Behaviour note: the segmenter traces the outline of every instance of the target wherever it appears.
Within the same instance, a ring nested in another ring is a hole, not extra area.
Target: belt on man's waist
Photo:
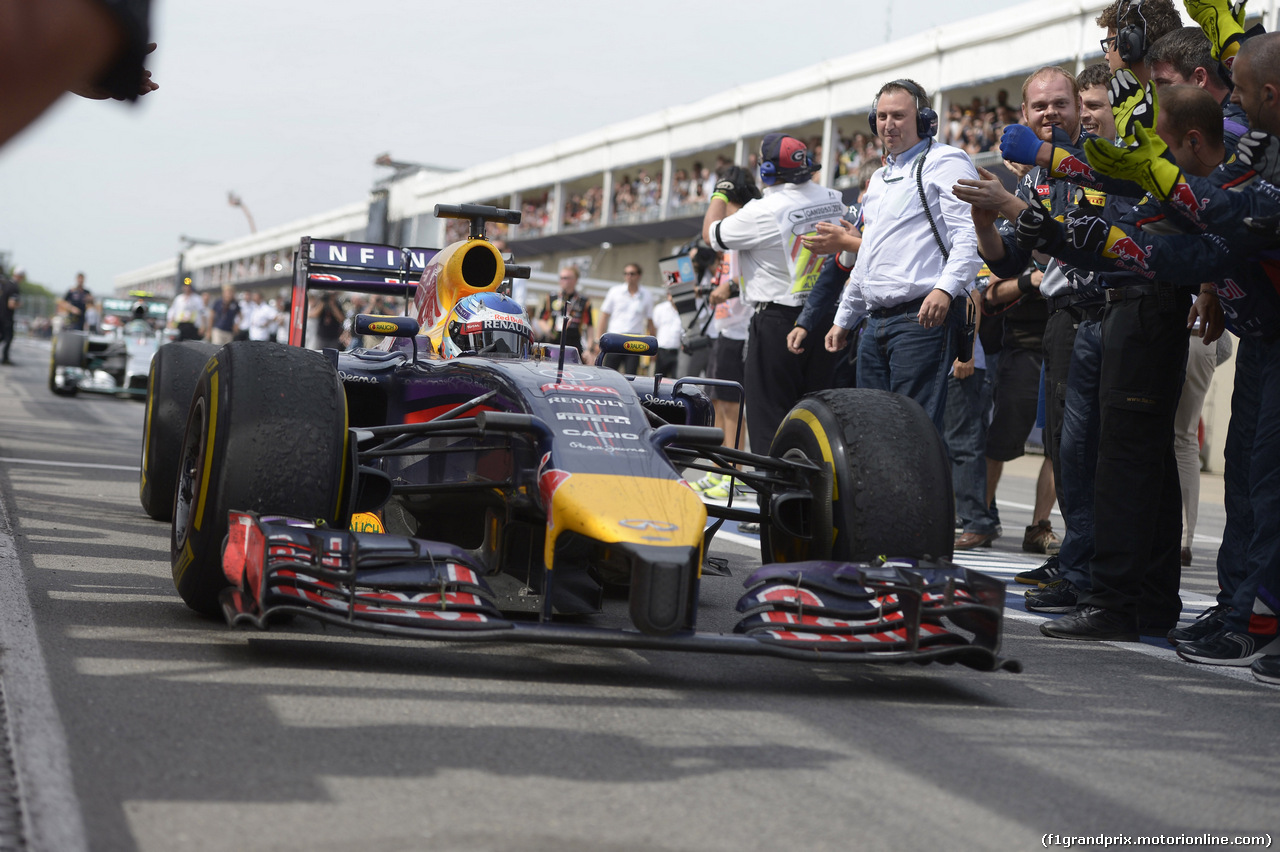
[[[1163,286],[1158,284],[1139,284],[1108,288],[1105,291],[1105,302],[1109,304],[1158,294]],[[1180,288],[1167,284],[1167,290],[1172,294],[1180,294],[1190,292],[1185,288]]]
[[[874,309],[867,311],[872,318],[882,319],[901,315],[912,312],[918,312],[922,306],[925,298],[923,296],[916,299],[893,306]]]
[[[797,315],[803,310],[802,306],[796,306],[773,302],[758,303],[755,307],[755,312],[772,311],[788,312]]]
[[[1100,293],[1090,293],[1084,294],[1073,292],[1064,294],[1049,296],[1046,299],[1050,315],[1061,309],[1073,306],[1089,307],[1094,305],[1101,306],[1105,301]]]

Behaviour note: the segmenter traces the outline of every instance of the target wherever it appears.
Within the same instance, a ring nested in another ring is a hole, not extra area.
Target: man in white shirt
[[[749,327],[744,383],[748,430],[752,452],[767,454],[779,424],[799,399],[809,392],[830,388],[835,356],[820,347],[808,347],[802,354],[788,351],[786,341],[827,258],[812,253],[801,240],[814,232],[817,222],[837,222],[846,209],[839,192],[815,184],[811,178],[820,166],[811,160],[804,142],[783,134],[768,134],[761,142],[761,181],[766,187],[761,198],[751,198],[748,185],[726,178],[717,184],[704,218],[703,237],[718,253],[736,249],[745,287],[745,300],[755,308]],[[730,205],[742,205],[741,209],[729,214]]]
[[[882,86],[869,119],[886,148],[886,164],[873,175],[863,198],[860,252],[825,344],[834,353],[845,347],[850,332],[865,315],[868,319],[858,345],[858,387],[886,389],[911,397],[921,404],[941,432],[945,405],[948,372],[957,353],[965,317],[965,298],[981,266],[969,205],[957,199],[952,189],[957,180],[977,178],[976,168],[962,150],[934,141],[938,120],[922,87],[906,78]]]
[[[179,330],[179,340],[198,340],[202,338],[203,329],[207,319],[207,309],[202,298],[194,292],[192,284],[188,282],[183,285],[182,291],[171,303],[167,316],[168,327]]]
[[[624,268],[625,283],[611,287],[601,307],[601,333],[651,334],[653,330],[651,319],[654,307],[653,295],[640,286],[642,269],[637,263],[629,263]],[[606,355],[604,366],[629,374],[635,374],[639,367],[639,355]]]
[[[248,329],[249,340],[264,341],[274,340],[278,321],[278,314],[275,308],[265,300],[260,292],[254,291],[249,294],[250,304],[245,313],[247,317]]]
[[[683,327],[680,316],[669,294],[666,299],[656,305],[651,317],[658,343],[658,354],[655,360],[655,374],[675,378],[683,335]]]

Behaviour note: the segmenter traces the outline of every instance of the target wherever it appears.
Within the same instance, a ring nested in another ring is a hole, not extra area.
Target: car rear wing
[[[295,257],[288,342],[292,345],[304,346],[307,319],[308,291],[312,289],[363,293],[403,299],[411,299],[423,270],[440,249],[417,247],[400,247],[379,244],[303,237]]]

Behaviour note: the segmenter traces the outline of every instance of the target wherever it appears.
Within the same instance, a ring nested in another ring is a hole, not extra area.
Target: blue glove
[[[1005,126],[1000,145],[1001,156],[1006,160],[1027,165],[1035,165],[1037,156],[1044,142],[1027,125],[1015,124]]]

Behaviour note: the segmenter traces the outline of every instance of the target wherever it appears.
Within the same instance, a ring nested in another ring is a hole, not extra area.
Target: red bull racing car
[[[725,447],[702,381],[630,376],[580,361],[576,348],[534,344],[522,311],[497,291],[520,273],[482,235],[485,221],[519,222],[516,212],[464,204],[437,208],[437,216],[470,219],[472,237],[440,251],[304,239],[295,262],[290,345],[239,341],[220,348],[182,342],[163,347],[152,366],[142,459],[141,502],[150,516],[171,521],[172,572],[179,593],[191,609],[262,629],[283,616],[305,616],[355,629],[429,639],[569,644],[783,656],[829,662],[954,662],[982,670],[1019,668],[1000,654],[1004,585],[950,562],[953,522],[949,467],[937,432],[917,405],[893,394],[840,389],[806,398],[785,419],[766,457]],[[376,293],[404,298],[405,316],[357,316],[355,332],[382,339],[377,349],[304,350],[307,294],[318,289]],[[707,560],[711,541],[724,522],[759,521],[763,566],[737,588]],[[759,497],[751,507],[705,503],[685,481],[696,472],[736,473]],[[657,352],[653,338],[605,334],[602,352]]]

